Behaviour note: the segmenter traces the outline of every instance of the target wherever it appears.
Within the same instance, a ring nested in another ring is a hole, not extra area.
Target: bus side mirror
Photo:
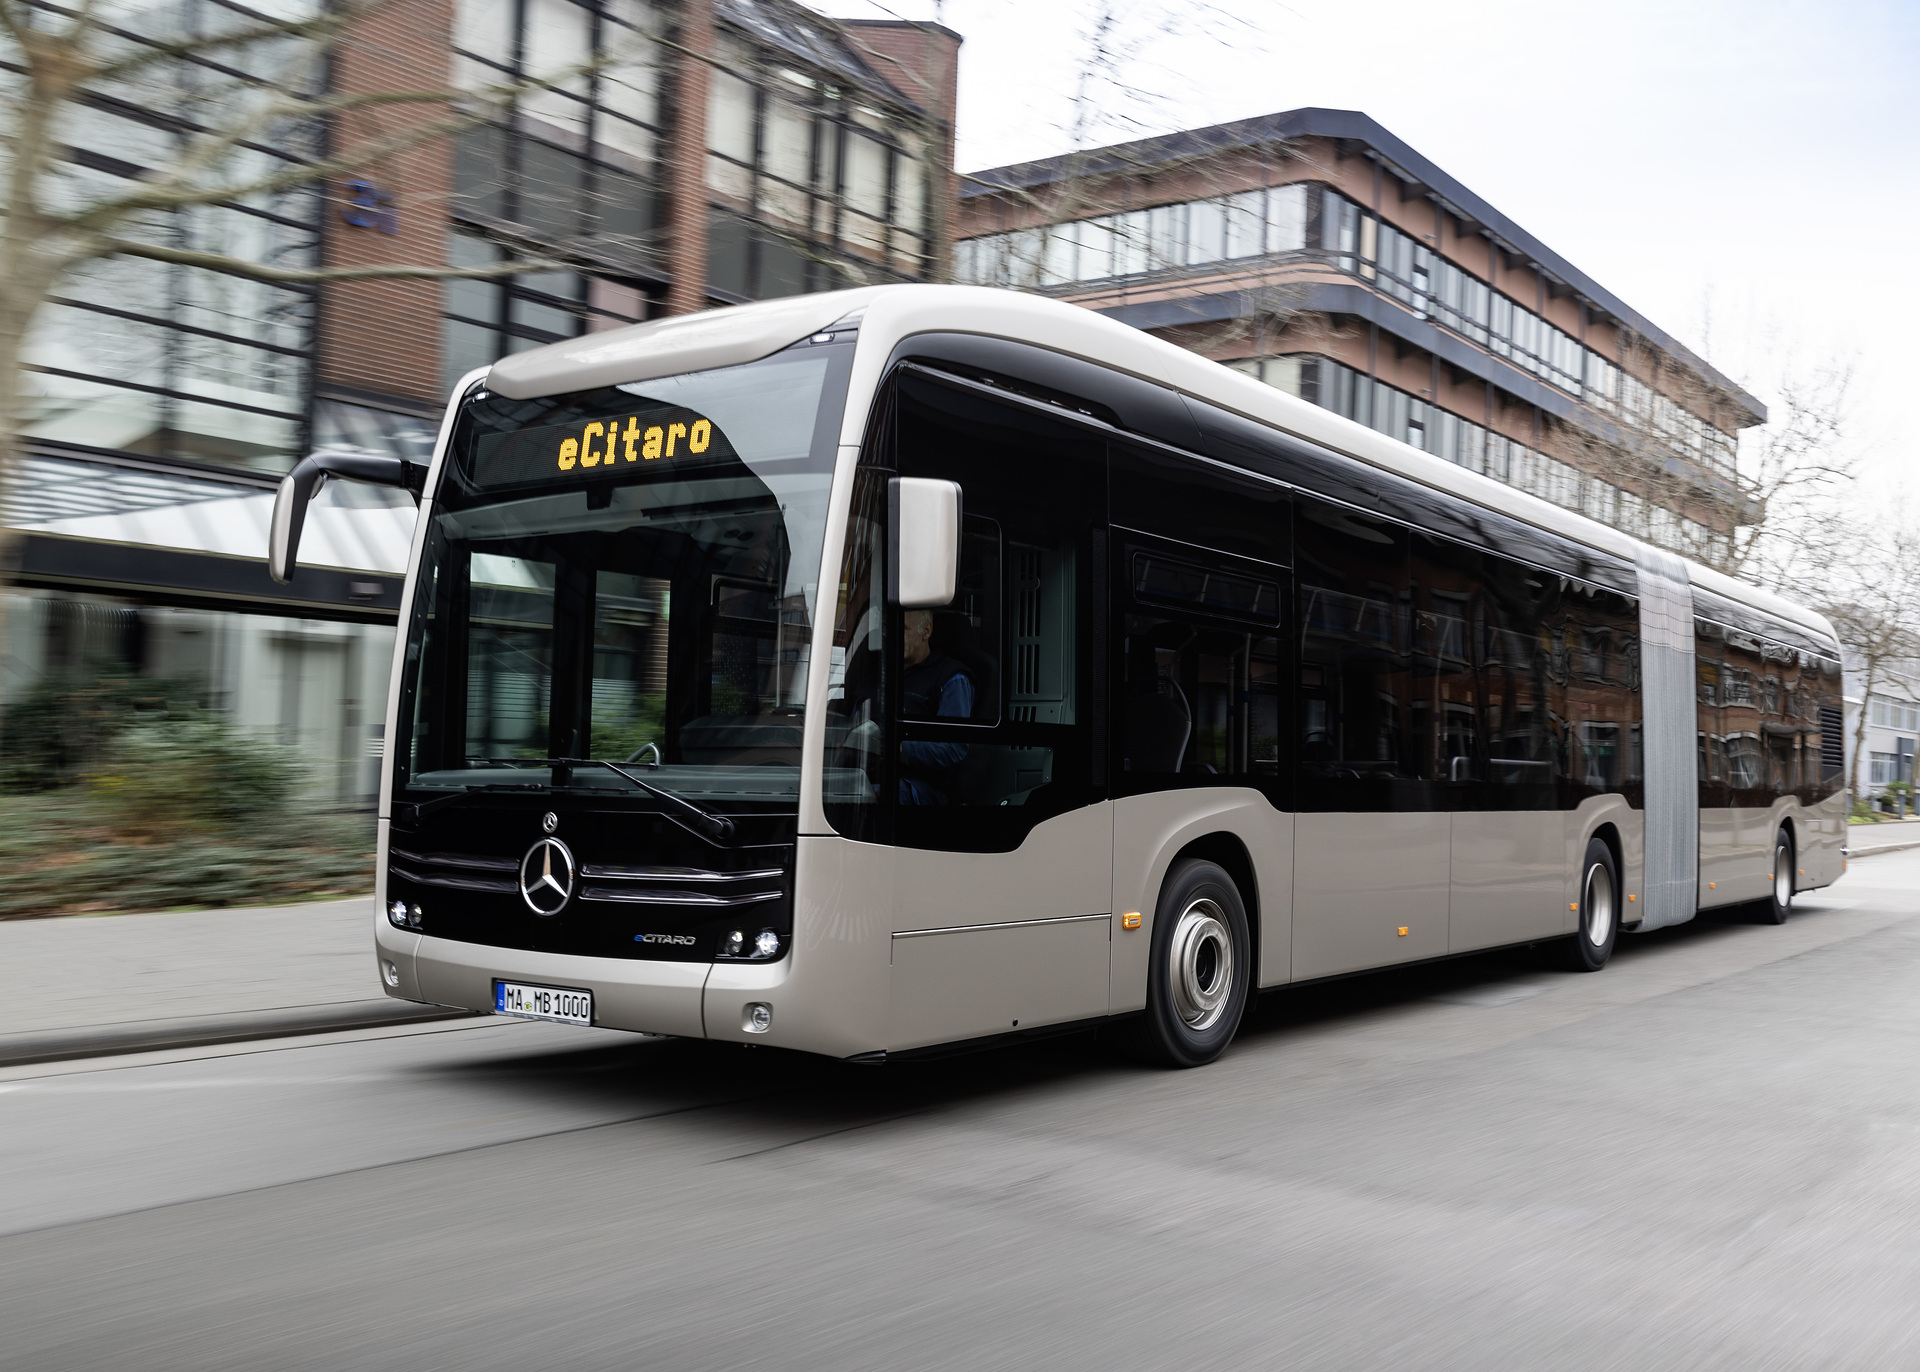
[[[288,584],[294,574],[307,506],[330,476],[408,490],[418,500],[424,488],[425,468],[395,458],[356,454],[322,452],[305,457],[281,482],[276,496],[270,528],[268,571],[275,583]]]
[[[962,489],[956,482],[925,478],[890,478],[888,485],[888,603],[904,609],[931,608],[950,604],[956,595],[962,509]]]

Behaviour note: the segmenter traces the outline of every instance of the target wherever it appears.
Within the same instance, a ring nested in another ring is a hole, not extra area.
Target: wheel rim
[[[1591,945],[1597,948],[1604,947],[1611,935],[1615,914],[1613,881],[1606,867],[1596,862],[1588,871],[1582,900],[1586,911],[1586,935]]]
[[[1774,897],[1776,905],[1783,909],[1790,905],[1793,889],[1792,855],[1787,845],[1783,843],[1776,847],[1774,870]]]
[[[1235,972],[1233,944],[1224,913],[1213,900],[1202,898],[1191,902],[1177,919],[1170,946],[1170,982],[1176,1011],[1188,1029],[1201,1032],[1212,1027],[1224,1016]]]

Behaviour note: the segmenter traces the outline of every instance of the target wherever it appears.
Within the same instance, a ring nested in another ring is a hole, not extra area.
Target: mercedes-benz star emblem
[[[556,832],[559,823],[557,814],[553,812],[547,812],[544,816],[542,822],[542,828],[545,833],[552,834]]]
[[[575,880],[575,866],[573,856],[565,844],[557,838],[548,837],[537,841],[528,851],[520,864],[519,879],[523,899],[536,915],[545,917],[559,913],[570,900]]]

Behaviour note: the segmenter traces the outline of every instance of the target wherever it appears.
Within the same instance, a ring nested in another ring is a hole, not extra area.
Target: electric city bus
[[[270,570],[291,576],[307,500],[328,476],[409,485],[420,499],[388,710],[379,822],[377,961],[388,995],[446,1006],[657,1034],[771,1044],[868,1062],[1110,1022],[1163,1062],[1194,1066],[1220,1054],[1258,990],[1508,945],[1552,943],[1575,970],[1604,967],[1618,937],[1742,902],[1773,918],[1844,870],[1840,660],[1824,619],[1082,308],[981,288],[901,285],[785,299],[652,322],[518,353],[464,379],[453,395],[429,470],[365,456],[315,455],[281,486]]]

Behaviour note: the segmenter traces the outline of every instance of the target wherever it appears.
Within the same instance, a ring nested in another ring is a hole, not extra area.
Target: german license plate
[[[495,1010],[497,1014],[590,1027],[592,1023],[592,995],[590,991],[495,981]]]

